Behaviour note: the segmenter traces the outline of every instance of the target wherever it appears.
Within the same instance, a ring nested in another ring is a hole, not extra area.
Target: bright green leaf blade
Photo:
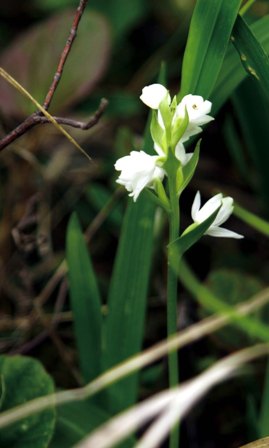
[[[222,69],[211,98],[213,105],[213,115],[215,114],[238,86],[247,76],[246,72],[243,68],[237,53],[231,44],[225,58]],[[267,54],[269,51],[269,16],[266,16],[260,19],[250,26],[250,28],[266,52]]]
[[[221,68],[235,20],[240,6],[241,0],[198,0],[192,17],[188,39],[183,61],[182,74],[182,79],[180,95],[181,99],[185,94],[198,94],[208,98],[214,87]]]
[[[259,82],[265,93],[267,96],[269,93],[269,60],[267,55],[261,44],[258,41],[248,25],[242,17],[238,15],[232,34],[232,41],[239,54],[242,65],[248,74],[254,79]]]
[[[76,339],[79,352],[80,363],[84,381],[87,382],[93,379],[101,373],[102,347],[102,339],[101,335],[102,329],[101,302],[100,296],[90,257],[87,248],[86,243],[77,218],[74,213],[70,219],[67,231],[67,258],[71,303],[74,319],[74,323]]]
[[[106,351],[105,360],[107,369],[139,351],[141,347],[144,333],[145,311],[153,245],[153,220],[155,208],[152,202],[148,200],[147,195],[141,195],[137,203],[130,203],[126,213],[121,232],[121,236],[110,287],[108,306],[109,311],[106,323]],[[114,410],[119,410],[131,404],[135,401],[137,393],[138,375],[133,376],[111,387],[111,393],[115,400],[113,404]]]
[[[4,355],[0,357],[0,373],[5,384],[5,393],[1,410],[5,411],[25,402],[35,398],[50,394],[54,392],[54,386],[52,378],[44,369],[40,362],[29,357],[17,356],[8,357]],[[18,423],[1,430],[0,435],[0,444],[1,448],[46,448],[48,445],[53,433],[55,424],[55,409],[51,408],[47,410],[30,417],[26,418]]]

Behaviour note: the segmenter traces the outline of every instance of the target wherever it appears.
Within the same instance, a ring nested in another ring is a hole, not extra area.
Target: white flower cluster
[[[188,164],[194,154],[186,152],[184,144],[191,138],[202,131],[202,126],[214,119],[209,115],[212,103],[197,95],[186,95],[178,104],[175,96],[172,101],[168,90],[162,84],[153,84],[143,89],[140,98],[144,103],[154,111],[151,124],[151,133],[154,143],[154,148],[157,155],[150,155],[142,151],[133,151],[127,156],[120,158],[115,164],[115,169],[121,172],[116,182],[125,187],[135,202],[142,190],[147,187],[158,189],[165,175],[170,175],[166,163],[172,152],[174,158],[173,162],[181,168]],[[202,223],[219,209],[214,221],[204,234],[217,237],[243,238],[243,236],[220,226],[229,218],[233,211],[233,199],[229,197],[224,198],[221,193],[214,196],[201,208],[201,194],[197,191],[192,207],[191,213],[194,223],[191,227]]]
[[[190,160],[193,154],[187,154],[185,150],[184,143],[192,137],[202,131],[201,126],[214,119],[207,114],[210,112],[212,104],[208,101],[197,95],[186,95],[178,105],[175,97],[172,101],[168,90],[162,84],[152,84],[143,88],[140,98],[147,106],[157,112],[157,124],[162,135],[162,142],[154,142],[154,146],[157,156],[151,156],[142,151],[133,151],[128,155],[118,160],[115,164],[115,169],[122,172],[116,182],[124,186],[130,193],[129,195],[136,201],[142,190],[146,187],[154,187],[154,183],[158,179],[162,180],[166,173],[163,167],[165,161],[167,157],[169,142],[167,142],[166,125],[171,127],[170,134],[175,135],[174,147],[175,156],[184,167]],[[177,130],[187,114],[187,125],[177,140]],[[167,114],[169,116],[167,121]]]

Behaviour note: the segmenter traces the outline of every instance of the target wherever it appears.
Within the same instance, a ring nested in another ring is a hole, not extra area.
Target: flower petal
[[[236,232],[234,232],[225,228],[214,226],[213,226],[209,228],[205,234],[210,235],[208,236],[218,237],[231,238],[240,239],[244,238],[244,236]]]
[[[234,208],[233,203],[233,198],[230,197],[226,197],[222,199],[222,206],[214,222],[213,221],[213,226],[219,226],[222,224],[230,217],[232,213]]]
[[[200,223],[204,221],[212,214],[216,211],[217,208],[221,206],[222,200],[222,194],[220,193],[214,196],[205,203],[201,209],[197,212],[196,217],[196,222]]]
[[[199,191],[197,191],[192,205],[191,214],[193,221],[196,222],[196,218],[197,214],[199,211],[201,204],[201,196]]]
[[[142,89],[142,93],[140,97],[141,101],[149,107],[153,109],[158,109],[160,104],[165,97],[168,93],[168,91],[163,85],[159,84],[156,83],[145,87]]]

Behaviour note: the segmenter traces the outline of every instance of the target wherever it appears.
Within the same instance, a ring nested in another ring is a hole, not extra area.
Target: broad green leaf
[[[242,17],[238,15],[232,34],[232,42],[239,54],[241,62],[248,75],[249,75],[254,79],[259,82],[266,96],[268,97],[269,91],[269,59],[262,46],[258,41],[248,25]]]
[[[181,99],[185,94],[198,94],[208,98],[213,90],[223,62],[232,30],[242,0],[198,0],[192,18],[186,48],[183,61],[182,74],[182,78],[180,94]]]
[[[50,394],[54,392],[54,387],[53,380],[43,367],[39,361],[28,357],[18,356],[8,356],[2,355],[0,358],[0,374],[3,380],[5,391],[2,404],[1,411],[5,411],[38,397]],[[1,448],[46,448],[48,445],[53,433],[55,424],[55,408],[50,408],[40,413],[28,417],[13,425],[1,430],[0,435],[0,444]]]
[[[11,44],[0,57],[0,65],[28,90],[37,101],[42,104],[55,72],[71,26],[75,10],[68,10],[52,17],[29,29]],[[77,39],[73,46],[66,63],[61,81],[55,95],[50,109],[54,114],[82,99],[91,92],[96,83],[102,76],[109,57],[110,35],[108,26],[104,17],[95,12],[85,11],[79,25]],[[3,80],[0,80],[0,108],[3,113],[17,116],[23,114],[29,114],[34,110],[33,106]]]
[[[223,64],[220,75],[218,79],[211,98],[213,105],[213,115],[215,114],[238,86],[247,76],[247,74],[242,65],[235,49],[230,45]],[[269,51],[269,16],[265,16],[251,25],[250,28],[266,52],[267,54]]]
[[[79,354],[80,363],[84,381],[87,382],[96,377],[102,370],[101,364],[102,358],[102,329],[101,300],[95,276],[85,240],[78,221],[77,217],[74,213],[70,219],[67,231],[67,245],[66,249],[67,253],[68,274],[70,290],[71,305],[74,318],[74,325],[76,338]]]

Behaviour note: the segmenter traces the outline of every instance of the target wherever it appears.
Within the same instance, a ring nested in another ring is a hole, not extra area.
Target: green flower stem
[[[175,334],[177,331],[177,299],[178,285],[177,276],[171,265],[169,257],[168,260],[167,291],[167,330],[168,338]],[[178,237],[180,220],[179,211],[179,201],[176,189],[176,170],[172,169],[168,176],[168,181],[170,197],[171,212],[169,216],[170,217],[169,224],[169,243],[173,242]],[[179,381],[179,377],[178,356],[176,352],[173,352],[168,354],[169,384],[170,388],[175,387]],[[179,425],[176,425],[170,435],[170,448],[179,448]]]

